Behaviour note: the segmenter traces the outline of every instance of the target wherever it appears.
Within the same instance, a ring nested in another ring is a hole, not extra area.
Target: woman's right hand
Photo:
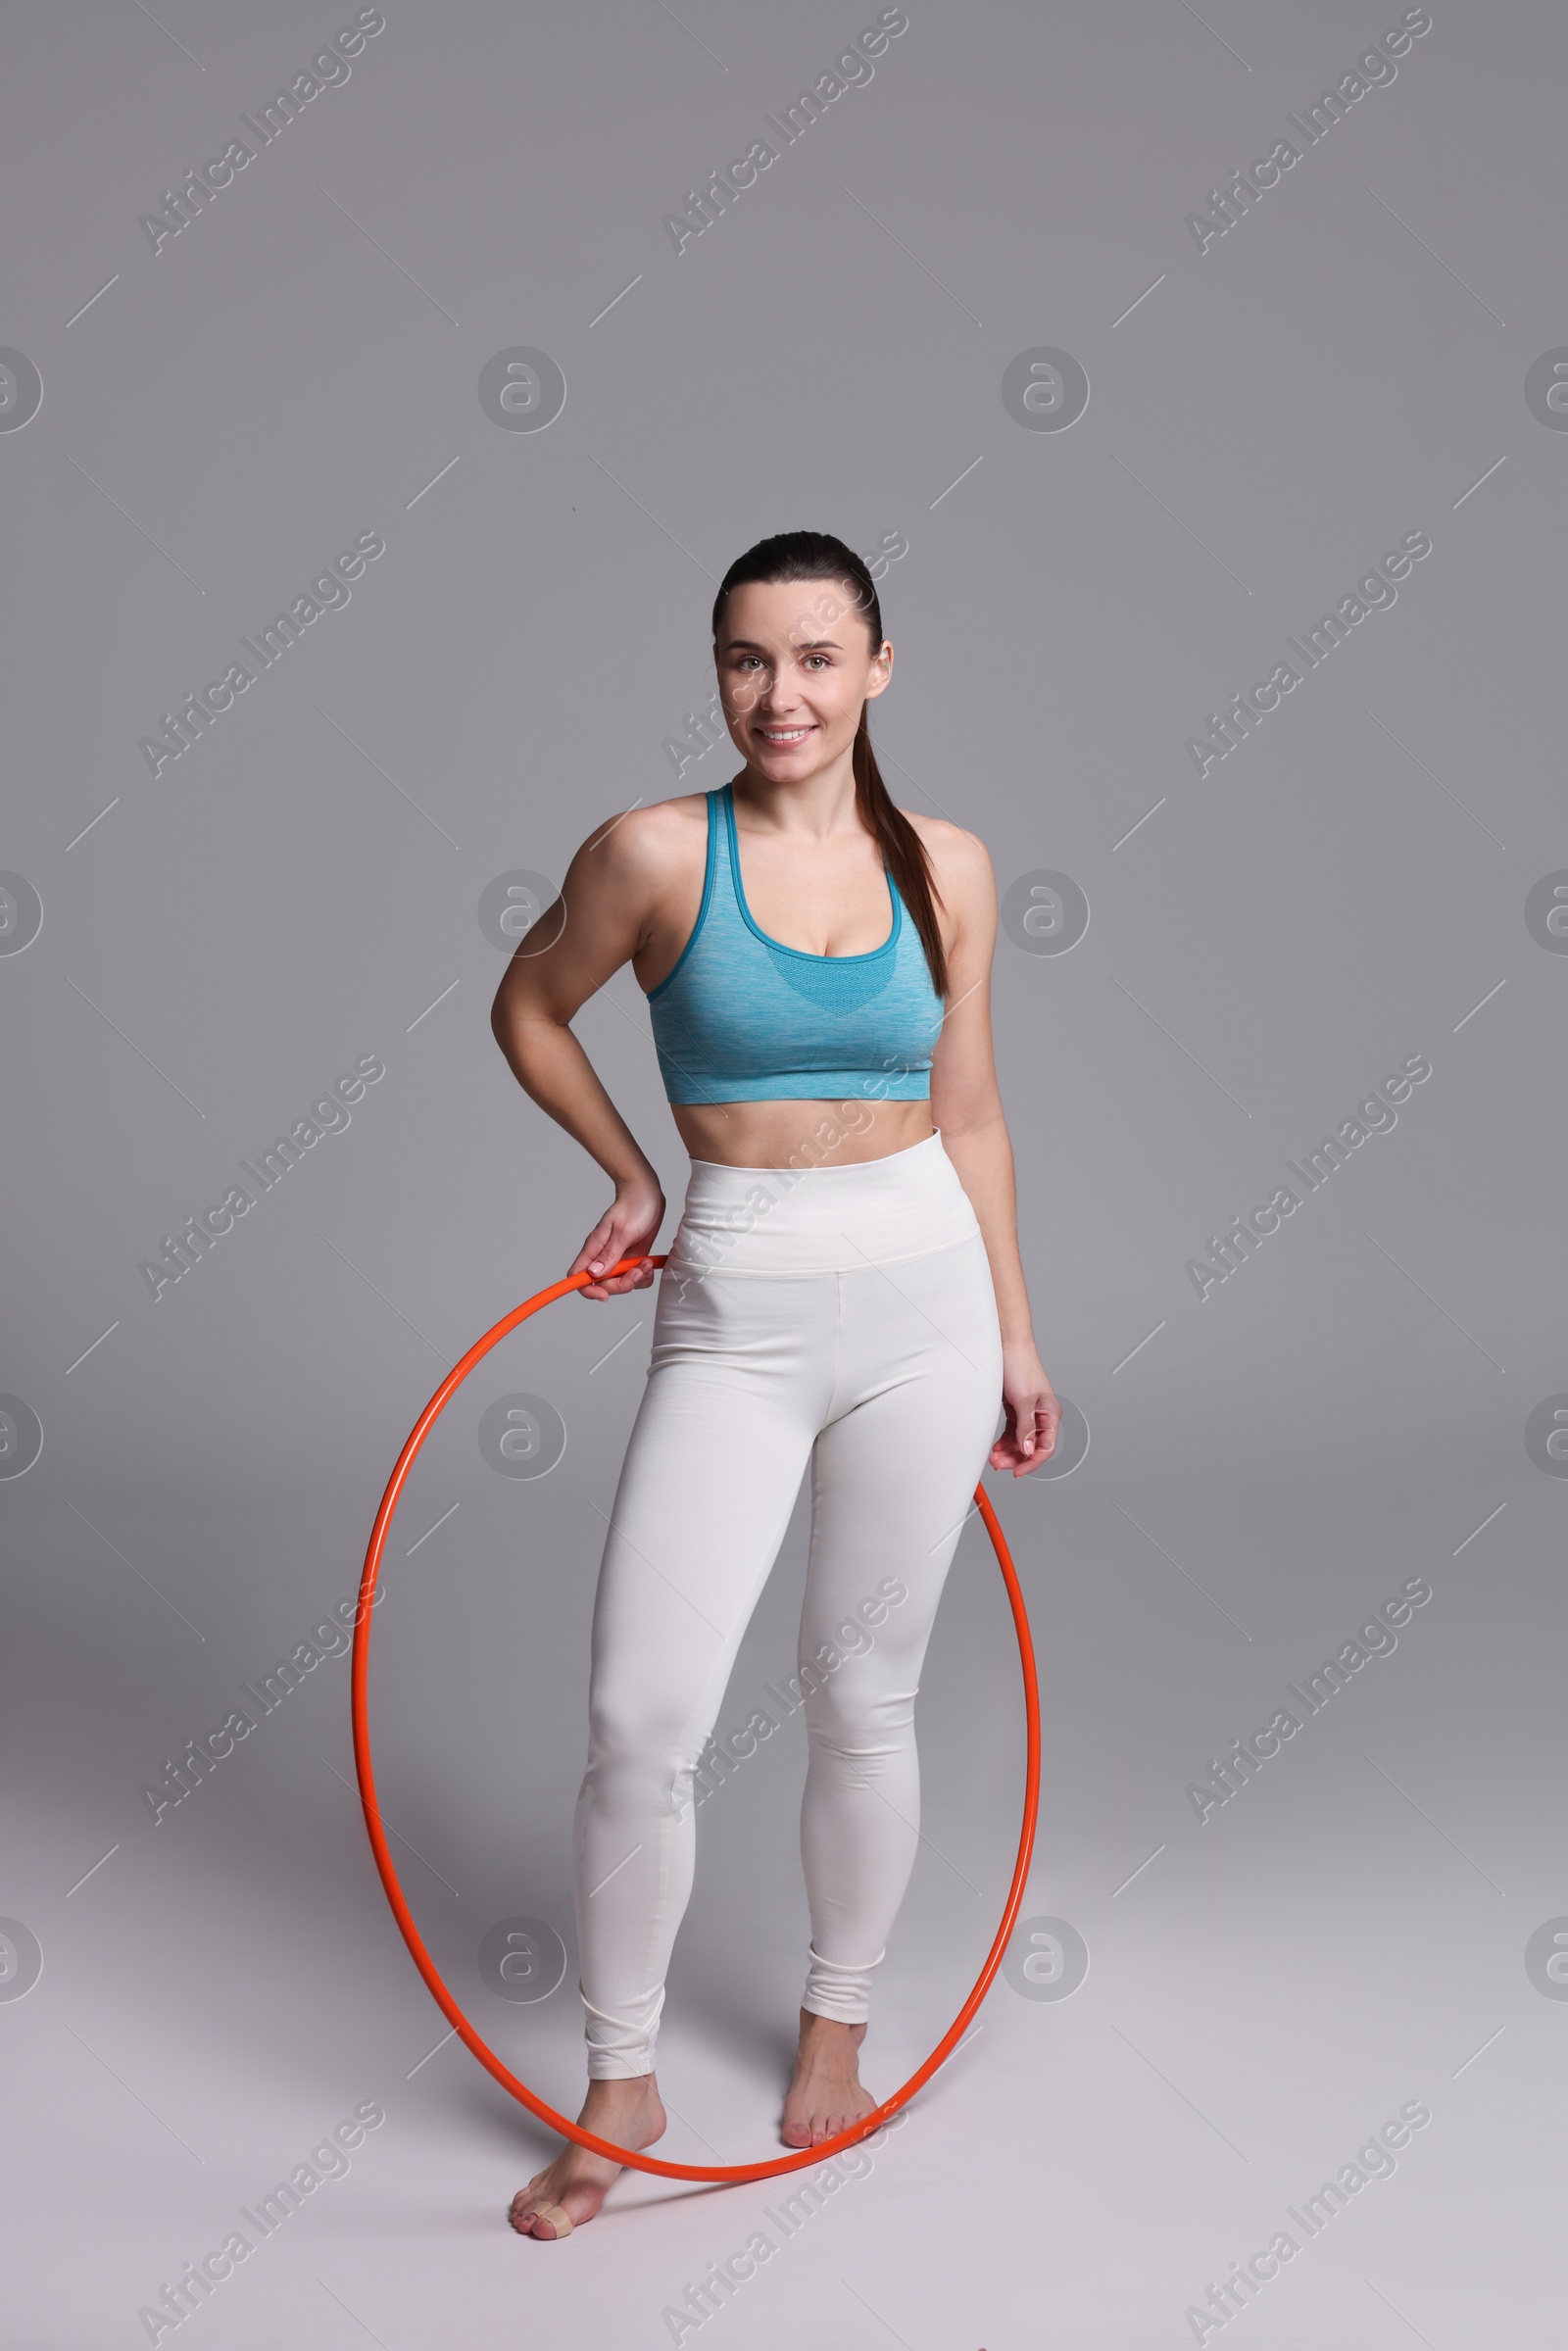
[[[613,1265],[625,1256],[638,1256],[644,1262],[616,1278],[590,1282],[579,1295],[599,1301],[634,1289],[651,1288],[656,1270],[646,1254],[656,1240],[665,1212],[664,1195],[652,1173],[617,1186],[613,1203],[588,1237],[568,1270],[568,1275]]]

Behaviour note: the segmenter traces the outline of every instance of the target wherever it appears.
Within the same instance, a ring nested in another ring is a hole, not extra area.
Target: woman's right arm
[[[587,1151],[615,1187],[613,1202],[584,1242],[568,1274],[652,1250],[666,1206],[657,1173],[623,1121],[570,1027],[576,1012],[639,948],[653,914],[657,861],[648,853],[646,813],[634,810],[611,820],[587,839],[571,860],[557,901],[521,939],[501,980],[492,1008],[491,1027],[514,1074],[526,1093]],[[580,1295],[596,1300],[652,1284],[654,1268],[646,1265],[616,1279],[591,1283]]]

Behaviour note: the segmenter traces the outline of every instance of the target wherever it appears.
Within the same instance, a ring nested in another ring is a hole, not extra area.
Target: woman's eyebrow
[[[826,650],[843,650],[838,640],[827,638],[804,641],[795,647],[796,652],[804,652]],[[736,638],[729,640],[726,649],[732,652],[738,650],[765,653],[767,649],[755,641]]]

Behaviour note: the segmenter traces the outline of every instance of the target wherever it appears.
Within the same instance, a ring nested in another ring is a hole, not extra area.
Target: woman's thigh
[[[747,1624],[777,1553],[834,1381],[837,1306],[835,1277],[767,1278],[714,1273],[660,1292],[648,1376],[610,1515],[594,1613],[591,1704],[596,1735],[701,1743],[710,1726]]]
[[[839,1373],[831,1416],[817,1438],[812,1456],[812,1535],[800,1647],[802,1663],[822,1651],[832,1684],[842,1680],[832,1654],[846,1660],[842,1676],[846,1699],[857,1686],[885,1694],[894,1685],[912,1696],[941,1592],[1001,1417],[1002,1352],[995,1298],[983,1241],[978,1235],[949,1250],[846,1276]],[[856,1667],[875,1650],[882,1662],[867,1675]]]

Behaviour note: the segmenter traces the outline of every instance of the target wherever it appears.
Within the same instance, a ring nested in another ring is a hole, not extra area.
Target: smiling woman
[[[914,1703],[939,1599],[984,1465],[1021,1477],[1052,1454],[1060,1411],[1036,1348],[1016,1239],[1013,1160],[996,1081],[987,1000],[998,908],[989,856],[974,833],[894,806],[875,764],[866,712],[892,682],[894,660],[869,568],[837,536],[796,531],[760,542],[729,568],[713,608],[713,651],[722,719],[743,766],[721,787],[622,812],[584,841],[551,908],[518,945],[492,1008],[495,1035],[520,1084],[608,1172],[616,1195],[567,1271],[594,1301],[651,1286],[664,1200],[658,1179],[569,1029],[578,1007],[627,961],[648,997],[661,1072],[692,1167],[655,1313],[649,1374],[621,1471],[594,1601],[587,1762],[573,1824],[577,1923],[590,2082],[581,2127],[612,2146],[641,2152],[665,2129],[653,2065],[668,1963],[696,1862],[693,1784],[739,1648],[808,1468],[813,1506],[798,1653],[809,1752],[800,1833],[811,1931],[782,2141],[808,2150],[877,2111],[857,2071],[872,1984],[903,1902],[920,1835]],[[617,2170],[610,2158],[573,2143],[512,2201],[513,2228],[548,2239],[594,2216]],[[809,1670],[863,1592],[868,1571],[890,1574],[907,1596],[851,1674]]]
[[[943,1024],[948,955],[932,901],[929,860],[919,835],[887,797],[871,753],[863,710],[891,676],[892,648],[882,646],[863,675],[864,623],[832,592],[821,592],[791,629],[801,678],[793,702],[760,683],[768,656],[753,637],[725,632],[721,671],[727,712],[780,780],[813,765],[818,736],[850,737],[857,793],[879,836],[887,867],[879,881],[878,944],[856,947],[864,893],[858,883],[853,911],[819,896],[813,908],[823,947],[791,945],[758,919],[748,897],[733,785],[706,794],[708,829],[702,902],[683,949],[668,973],[648,991],[656,1047],[671,1105],[796,1101],[929,1101],[929,1070]],[[695,1155],[726,1157],[719,1139],[695,1119],[683,1128]],[[789,1036],[791,1066],[780,1066],[780,1036]],[[911,1140],[931,1129],[926,1115]],[[792,919],[785,900],[778,919]]]

